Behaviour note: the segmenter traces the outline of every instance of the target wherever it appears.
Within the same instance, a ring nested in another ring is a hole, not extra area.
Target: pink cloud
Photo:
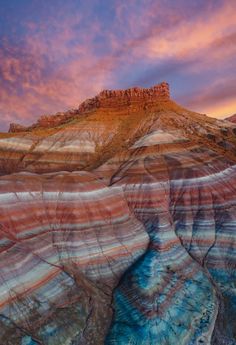
[[[103,32],[101,20],[96,17],[92,18],[89,27],[83,28],[83,13],[63,16],[63,9],[47,21],[36,23],[30,21],[25,23],[28,32],[20,46],[14,46],[7,39],[3,39],[0,50],[0,109],[5,125],[12,121],[17,121],[24,124],[34,122],[37,116],[67,109],[76,106],[86,98],[92,96],[109,85],[115,85],[120,76],[120,72],[125,65],[127,69],[132,70],[134,64],[138,62],[146,65],[171,61],[182,62],[186,73],[190,75],[197,75],[207,70],[212,70],[212,75],[224,65],[230,65],[229,62],[236,54],[236,26],[236,16],[235,5],[234,1],[228,1],[220,7],[212,9],[210,5],[205,14],[189,16],[188,12],[180,11],[151,0],[143,1],[144,5],[137,9],[137,2],[133,0],[128,3],[123,1],[115,1],[115,19],[110,28],[107,32]],[[209,109],[216,101],[206,91],[200,99],[190,102],[193,106],[199,101]],[[100,33],[100,42],[95,40]]]
[[[208,11],[203,16],[202,14],[193,18],[180,18],[173,16],[172,21],[172,25],[163,26],[162,30],[158,30],[158,25],[154,31],[153,26],[150,33],[143,41],[137,49],[137,54],[139,53],[144,57],[148,57],[151,59],[162,59],[173,58],[181,60],[194,57],[202,52],[217,57],[216,49],[221,48],[221,44],[224,37],[235,33],[236,29],[236,4],[232,1],[228,1],[223,5],[214,10]],[[224,42],[233,49],[236,47],[229,42]],[[209,60],[207,55],[203,57],[203,62],[205,59]]]
[[[218,80],[210,85],[206,85],[201,88],[197,93],[192,94],[190,93],[181,98],[181,102],[186,106],[193,110],[211,115],[211,116],[223,118],[235,113],[236,107],[235,91],[236,79],[232,78],[228,80]]]
[[[0,52],[1,66],[0,71],[1,75],[0,104],[0,112],[5,116],[4,121],[6,123],[15,119],[20,120],[21,123],[28,123],[42,113],[48,113],[65,109],[69,107],[77,106],[83,99],[96,93],[102,89],[105,83],[106,78],[110,71],[113,65],[112,59],[108,57],[101,57],[98,59],[94,53],[93,48],[92,41],[99,24],[95,22],[90,28],[90,32],[80,36],[82,43],[78,43],[75,39],[76,35],[73,25],[78,24],[79,18],[68,19],[60,24],[60,30],[52,35],[47,37],[48,28],[42,26],[39,31],[30,22],[29,27],[34,31],[25,39],[23,47],[13,47],[5,40],[3,49]],[[69,48],[70,42],[73,42]]]

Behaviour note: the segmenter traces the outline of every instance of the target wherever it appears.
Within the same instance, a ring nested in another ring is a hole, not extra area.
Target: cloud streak
[[[210,85],[206,85],[196,92],[194,93],[188,93],[181,98],[181,102],[192,109],[197,111],[206,113],[210,111],[212,116],[221,118],[225,117],[225,114],[233,114],[235,111],[235,92],[236,78],[225,80],[220,80]]]
[[[236,111],[236,103],[232,78],[232,73],[235,69],[236,37],[236,18],[235,3],[231,1],[203,2],[198,7],[183,0],[176,7],[171,0],[165,2],[148,0],[112,1],[108,4],[103,1],[91,1],[90,6],[70,0],[66,4],[60,1],[55,15],[56,7],[40,8],[39,19],[33,16],[36,8],[28,3],[30,15],[22,15],[20,24],[21,32],[14,30],[16,13],[5,19],[5,26],[9,28],[9,35],[6,29],[2,32],[0,44],[0,99],[1,129],[7,129],[9,122],[32,123],[39,115],[51,113],[76,106],[85,98],[92,96],[104,88],[126,87],[136,84],[147,86],[165,79],[171,84],[174,98],[200,110],[222,117],[223,111]],[[218,96],[216,90],[223,89]]]

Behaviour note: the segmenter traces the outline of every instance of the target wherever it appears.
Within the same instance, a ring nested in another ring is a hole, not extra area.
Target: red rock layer
[[[93,170],[104,163],[117,154],[122,154],[128,150],[142,145],[141,140],[156,142],[152,145],[158,145],[159,150],[172,150],[181,145],[201,145],[228,157],[233,160],[235,159],[234,150],[236,150],[236,135],[234,125],[227,122],[213,119],[186,110],[169,100],[162,100],[156,101],[150,96],[151,101],[146,108],[145,100],[138,101],[128,105],[117,100],[112,106],[96,108],[73,119],[73,121],[59,128],[43,129],[35,129],[31,132],[0,135],[0,173],[4,174],[22,170],[40,173],[62,170],[72,171],[77,170]],[[116,97],[105,98],[105,102],[115,101]],[[126,98],[124,91],[122,95]],[[150,144],[145,143],[146,147]]]
[[[170,96],[169,87],[168,83],[164,82],[149,88],[142,88],[136,87],[124,90],[104,90],[94,97],[83,102],[77,109],[73,109],[66,112],[60,112],[54,115],[44,115],[39,118],[36,123],[28,127],[17,124],[14,123],[10,124],[9,131],[10,133],[30,131],[36,128],[50,128],[58,126],[64,124],[77,116],[79,116],[85,112],[93,110],[97,108],[102,108],[111,107],[118,104],[121,105],[125,102],[125,105],[130,104],[137,102],[140,103],[145,101],[148,102],[152,102],[164,100],[169,100]]]
[[[176,341],[184,345],[203,343],[208,344],[217,337],[222,344],[233,337],[233,318],[236,314],[234,282],[236,278],[235,233],[236,215],[235,184],[236,140],[235,125],[186,110],[169,100],[168,85],[162,84],[150,89],[133,89],[117,91],[106,91],[81,105],[79,115],[61,127],[45,129],[60,122],[47,117],[41,118],[41,126],[24,133],[2,134],[0,138],[0,173],[4,175],[0,179],[0,212],[1,217],[0,238],[0,338],[12,345],[28,343],[33,344],[62,345],[69,343],[92,345],[103,344],[112,313],[111,300],[113,292],[113,321],[105,344],[125,345],[129,343],[140,345],[175,345]],[[83,172],[78,170],[89,170],[94,173]],[[119,286],[113,291],[122,276]]]
[[[11,322],[17,324],[18,330],[24,329],[30,334],[34,334],[36,338],[44,338],[52,318],[57,325],[64,322],[63,318],[68,313],[76,313],[77,309],[85,310],[74,319],[70,320],[70,330],[67,334],[67,342],[70,337],[74,339],[77,333],[88,344],[95,344],[103,339],[111,317],[111,295],[121,276],[125,271],[146,249],[148,237],[141,223],[135,219],[128,207],[121,188],[108,188],[91,174],[83,172],[71,173],[62,173],[43,175],[27,174],[23,173],[2,177],[0,181],[0,212],[1,216],[0,237],[0,315],[4,315],[7,322],[2,324],[0,335],[3,340],[12,328]],[[8,339],[10,343],[18,344],[19,340],[13,340],[17,334],[13,333]],[[84,323],[89,314],[90,321],[86,324],[87,330],[83,332],[83,327],[78,325]],[[94,329],[94,321],[100,313],[100,320]],[[64,344],[58,335],[56,344]],[[59,309],[64,308],[64,315]]]
[[[154,86],[150,88],[144,88],[134,87],[129,89],[123,90],[105,90],[101,92],[95,97],[91,99],[86,100],[85,102],[80,105],[79,109],[81,112],[88,111],[92,109],[101,107],[104,108],[116,106],[118,103],[120,106],[124,105],[132,105],[132,103],[137,103],[146,102],[146,107],[149,102],[158,102],[168,100],[170,99],[170,94],[169,87],[168,83],[164,82]]]

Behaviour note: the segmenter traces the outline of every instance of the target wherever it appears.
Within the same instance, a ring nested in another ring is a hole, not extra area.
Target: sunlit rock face
[[[92,99],[86,101],[62,123],[62,115],[57,113],[51,121],[47,116],[38,121],[36,126],[1,135],[0,140],[0,273],[0,344],[18,345],[94,345],[165,345],[236,344],[236,338],[236,160],[236,135],[233,124],[189,111],[179,106],[170,99],[168,83],[163,83],[150,89],[106,90]],[[42,119],[48,123],[39,125]]]

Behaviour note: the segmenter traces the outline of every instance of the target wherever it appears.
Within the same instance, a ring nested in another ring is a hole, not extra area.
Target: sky
[[[76,107],[84,100],[94,96],[103,89],[122,89],[135,86],[149,87],[166,80],[170,85],[171,96],[175,101],[192,110],[220,118],[236,114],[236,0],[230,0],[100,0],[52,0],[48,1],[36,0],[0,0],[0,131],[8,130],[10,121],[26,125],[35,122],[40,115],[50,114]]]

